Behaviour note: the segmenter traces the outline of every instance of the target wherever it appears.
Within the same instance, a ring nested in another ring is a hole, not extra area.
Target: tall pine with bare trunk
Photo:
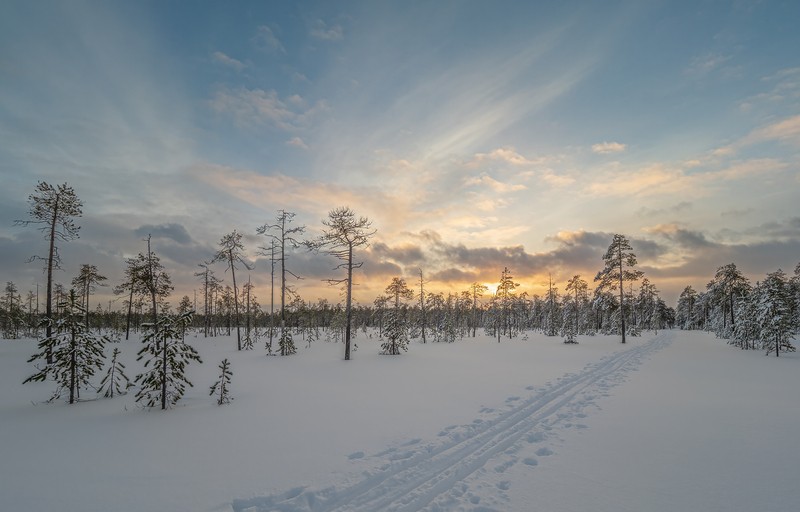
[[[368,246],[370,238],[375,234],[371,221],[366,217],[359,217],[348,207],[339,207],[330,211],[327,219],[322,221],[324,228],[322,234],[314,240],[307,242],[310,248],[330,255],[343,262],[335,267],[336,271],[343,268],[346,272],[346,277],[339,279],[327,279],[328,283],[334,285],[344,285],[346,297],[345,310],[345,360],[350,360],[351,344],[352,304],[353,270],[361,267],[364,262],[355,262],[354,255],[356,249]]]
[[[43,258],[36,256],[32,257],[31,261],[38,259],[44,260],[47,276],[45,314],[46,318],[53,319],[52,307],[53,303],[53,270],[60,269],[61,259],[58,250],[58,242],[69,241],[79,238],[80,227],[75,224],[74,219],[82,216],[82,210],[83,204],[77,196],[73,188],[66,183],[54,186],[42,181],[38,183],[35,192],[29,196],[29,213],[31,220],[16,220],[15,225],[37,225],[39,230],[44,233],[48,243],[48,256]],[[46,326],[46,337],[50,338],[52,334],[53,323],[49,322]],[[48,363],[52,362],[52,356],[48,353],[47,357]]]

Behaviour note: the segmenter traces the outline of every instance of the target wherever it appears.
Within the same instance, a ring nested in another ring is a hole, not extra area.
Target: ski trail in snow
[[[624,381],[628,373],[636,369],[646,357],[668,345],[673,339],[672,333],[665,331],[646,343],[612,354],[574,374],[567,374],[527,398],[515,396],[505,402],[510,407],[491,418],[477,419],[469,425],[449,427],[441,432],[437,441],[407,443],[398,449],[391,449],[376,455],[384,464],[352,485],[315,490],[299,488],[275,495],[233,501],[233,512],[359,512],[378,511],[409,512],[422,510],[439,511],[467,507],[477,510],[492,511],[483,500],[488,472],[501,473],[520,462],[528,466],[537,466],[538,460],[532,456],[520,459],[514,455],[530,443],[538,443],[547,438],[547,432],[556,427],[567,428],[574,426],[568,419],[585,417],[583,409],[594,404],[597,397],[606,395],[609,388]],[[508,482],[502,481],[491,486],[493,491],[502,495],[508,488]],[[539,456],[553,455],[552,449],[544,447],[534,452]],[[360,452],[353,459],[364,457]]]

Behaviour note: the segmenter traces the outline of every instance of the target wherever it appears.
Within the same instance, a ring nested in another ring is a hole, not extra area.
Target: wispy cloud
[[[308,145],[304,142],[302,138],[298,137],[292,137],[291,139],[287,140],[285,144],[289,146],[294,147],[301,149],[307,150],[309,149]]]
[[[791,116],[755,129],[731,144],[717,148],[711,152],[714,157],[723,157],[732,156],[744,148],[768,141],[775,141],[800,146],[800,115]]]
[[[501,182],[485,174],[470,178],[464,181],[466,186],[476,186],[488,188],[497,193],[506,193],[524,190],[528,187],[521,184],[512,184]]]
[[[343,39],[344,35],[344,31],[341,25],[337,24],[329,26],[322,19],[317,19],[314,23],[310,33],[312,37],[320,40],[331,41],[338,41]]]
[[[603,142],[592,145],[591,149],[594,153],[601,154],[610,154],[624,152],[626,149],[627,145],[622,143],[616,142]]]
[[[217,90],[209,103],[211,108],[216,112],[231,115],[241,127],[250,127],[260,125],[271,125],[285,131],[292,131],[307,125],[310,120],[317,114],[327,110],[327,105],[321,101],[308,108],[305,101],[296,94],[282,100],[275,90],[251,89],[241,87],[234,89],[223,87]]]
[[[273,52],[286,53],[285,48],[272,29],[266,25],[262,25],[257,28],[257,31],[251,41],[259,49],[269,52]]]
[[[231,57],[220,51],[216,51],[211,54],[212,59],[216,62],[220,64],[233,69],[237,71],[242,71],[246,66],[243,62]]]

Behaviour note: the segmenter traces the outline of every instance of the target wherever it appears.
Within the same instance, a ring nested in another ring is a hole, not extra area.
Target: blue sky
[[[343,204],[372,219],[378,231],[360,277],[359,298],[369,303],[395,275],[413,276],[421,266],[435,288],[459,290],[474,281],[493,283],[508,265],[528,293],[539,293],[550,273],[561,283],[578,272],[591,282],[613,233],[625,233],[632,241],[642,268],[670,301],[688,284],[701,291],[718,266],[734,262],[755,279],[779,267],[790,272],[800,259],[800,33],[800,4],[792,1],[710,2],[13,2],[0,5],[0,218],[0,281],[14,280],[23,292],[44,281],[40,265],[26,260],[46,250],[39,233],[11,225],[27,215],[26,199],[39,180],[72,185],[85,204],[80,240],[63,245],[64,270],[57,278],[66,285],[82,263],[93,263],[114,282],[119,282],[124,259],[144,249],[143,237],[149,232],[181,295],[196,289],[195,265],[210,258],[220,237],[234,228],[245,233],[257,285],[268,283],[268,266],[255,252],[266,241],[254,233],[257,226],[273,221],[278,209],[290,210],[315,235],[328,211]],[[304,298],[336,297],[320,280],[329,276],[334,263],[320,256],[297,254],[293,270],[308,277],[298,286]]]

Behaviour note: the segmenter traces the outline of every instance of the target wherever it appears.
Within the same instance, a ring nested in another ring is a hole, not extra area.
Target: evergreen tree
[[[24,312],[21,305],[21,297],[15,284],[10,280],[6,285],[2,299],[0,299],[0,321],[2,324],[2,337],[6,339],[15,339],[19,337],[19,330],[25,323]]]
[[[781,352],[795,352],[795,348],[791,343],[791,336],[795,328],[795,320],[792,316],[792,298],[787,277],[782,270],[768,274],[762,284],[758,293],[758,304],[757,315],[760,326],[760,335],[767,355],[774,352],[778,358]]]
[[[44,321],[53,324],[55,331],[52,335],[39,341],[38,345],[40,352],[34,354],[27,362],[32,362],[38,359],[45,359],[44,363],[37,373],[27,378],[23,383],[32,382],[41,382],[51,377],[58,385],[50,400],[58,399],[66,389],[69,393],[69,403],[73,404],[79,396],[79,390],[88,386],[96,371],[102,369],[104,358],[103,350],[105,343],[109,341],[107,337],[92,334],[83,322],[85,313],[74,290],[70,290],[68,300],[61,305],[64,312],[61,318],[54,322],[49,318]],[[48,355],[52,356],[51,361],[47,361]]]
[[[509,338],[513,337],[511,326],[511,321],[512,307],[514,300],[514,290],[520,285],[515,282],[510,270],[506,267],[504,267],[498,287],[495,294],[497,301],[495,305],[498,309],[496,318],[497,326],[495,333],[499,344],[500,341],[501,329],[503,334],[507,334]]]
[[[228,264],[228,268],[231,272],[233,284],[233,302],[235,314],[237,337],[237,349],[242,350],[240,327],[240,323],[238,293],[236,282],[235,271],[237,267],[237,263],[241,263],[248,271],[253,269],[243,258],[244,247],[241,241],[242,234],[235,230],[223,236],[219,243],[221,249],[213,258],[212,262],[224,261]]]
[[[361,267],[364,262],[354,262],[354,252],[356,248],[369,246],[369,240],[375,233],[370,220],[365,217],[356,218],[355,213],[348,207],[339,207],[329,212],[328,219],[321,222],[326,227],[321,236],[312,241],[308,242],[308,246],[315,250],[324,252],[342,261],[335,269],[346,269],[346,277],[342,279],[329,279],[328,284],[345,286],[345,360],[350,360],[351,341],[353,270]]]
[[[82,264],[79,273],[72,281],[72,286],[79,290],[83,301],[82,305],[86,313],[85,323],[88,329],[90,325],[89,313],[90,309],[89,300],[91,293],[97,289],[94,285],[107,286],[101,283],[107,280],[107,277],[100,275],[96,266],[88,264]]]
[[[488,287],[485,285],[475,282],[470,287],[468,291],[469,295],[471,298],[471,318],[470,320],[472,328],[472,338],[476,337],[476,330],[478,323],[478,299],[483,296],[483,293],[487,291]]]
[[[686,286],[682,292],[678,300],[676,311],[676,320],[680,329],[695,329],[697,325],[695,317],[695,306],[697,302],[697,292],[690,286]]]
[[[726,338],[730,337],[736,322],[735,308],[736,304],[749,290],[749,283],[747,279],[738,269],[733,262],[718,268],[713,279],[707,287],[713,305],[717,307],[721,315],[715,323],[717,336]]]
[[[99,386],[98,393],[103,392],[103,396],[109,398],[113,398],[115,394],[125,394],[128,388],[132,386],[128,378],[124,372],[125,366],[119,359],[120,350],[115,347],[112,353],[112,357],[106,374],[101,381]]]
[[[144,346],[138,353],[137,361],[147,358],[144,364],[145,371],[135,377],[135,382],[141,386],[136,395],[136,402],[142,402],[148,407],[153,407],[159,404],[162,410],[177,403],[184,394],[186,386],[193,386],[185,374],[186,366],[192,361],[202,362],[196,350],[188,344],[181,341],[181,332],[191,323],[193,313],[189,312],[173,317],[163,315],[153,324],[144,324],[149,331],[142,341]]]
[[[219,364],[220,374],[217,381],[211,386],[209,395],[213,396],[216,392],[217,396],[217,405],[222,405],[230,402],[232,398],[230,395],[230,389],[232,373],[228,359],[226,358]]]
[[[605,262],[605,268],[598,272],[594,280],[598,283],[596,293],[618,290],[620,307],[618,318],[621,326],[620,330],[623,344],[626,340],[624,282],[634,282],[643,276],[643,272],[632,268],[637,264],[637,259],[625,235],[615,234],[607,251],[602,258]]]
[[[548,336],[556,336],[562,324],[562,315],[559,309],[558,290],[553,284],[552,277],[549,275],[548,287],[548,291],[545,298],[547,311],[544,321],[544,334]]]
[[[53,319],[52,307],[53,303],[53,270],[60,269],[61,259],[58,250],[57,241],[69,241],[79,238],[80,227],[73,222],[76,217],[81,217],[83,204],[78,198],[73,188],[64,183],[55,187],[45,182],[39,182],[34,193],[29,196],[29,214],[32,219],[27,221],[17,220],[14,224],[26,226],[32,224],[40,225],[39,230],[44,233],[49,243],[48,257],[44,258],[34,256],[32,259],[44,259],[47,276],[45,318]],[[47,322],[45,339],[50,339],[52,335],[53,322]],[[46,357],[49,364],[52,360],[52,355],[48,353]]]
[[[272,246],[280,251],[275,255],[273,248],[272,260],[281,262],[281,308],[280,313],[281,321],[280,348],[282,356],[296,353],[296,348],[286,326],[286,294],[294,292],[287,284],[286,279],[287,273],[296,279],[301,278],[287,268],[286,262],[287,258],[287,249],[296,249],[301,245],[301,241],[295,238],[305,232],[305,226],[288,227],[287,225],[292,223],[296,214],[279,209],[276,224],[266,224],[256,229],[258,233],[268,237],[276,244]]]
[[[383,353],[390,355],[400,355],[400,350],[407,351],[408,347],[408,325],[404,313],[404,307],[402,300],[409,300],[413,298],[413,291],[409,289],[404,279],[395,276],[385,290],[386,294],[393,302],[393,306],[387,313],[386,325],[385,332],[386,340],[381,346]]]

